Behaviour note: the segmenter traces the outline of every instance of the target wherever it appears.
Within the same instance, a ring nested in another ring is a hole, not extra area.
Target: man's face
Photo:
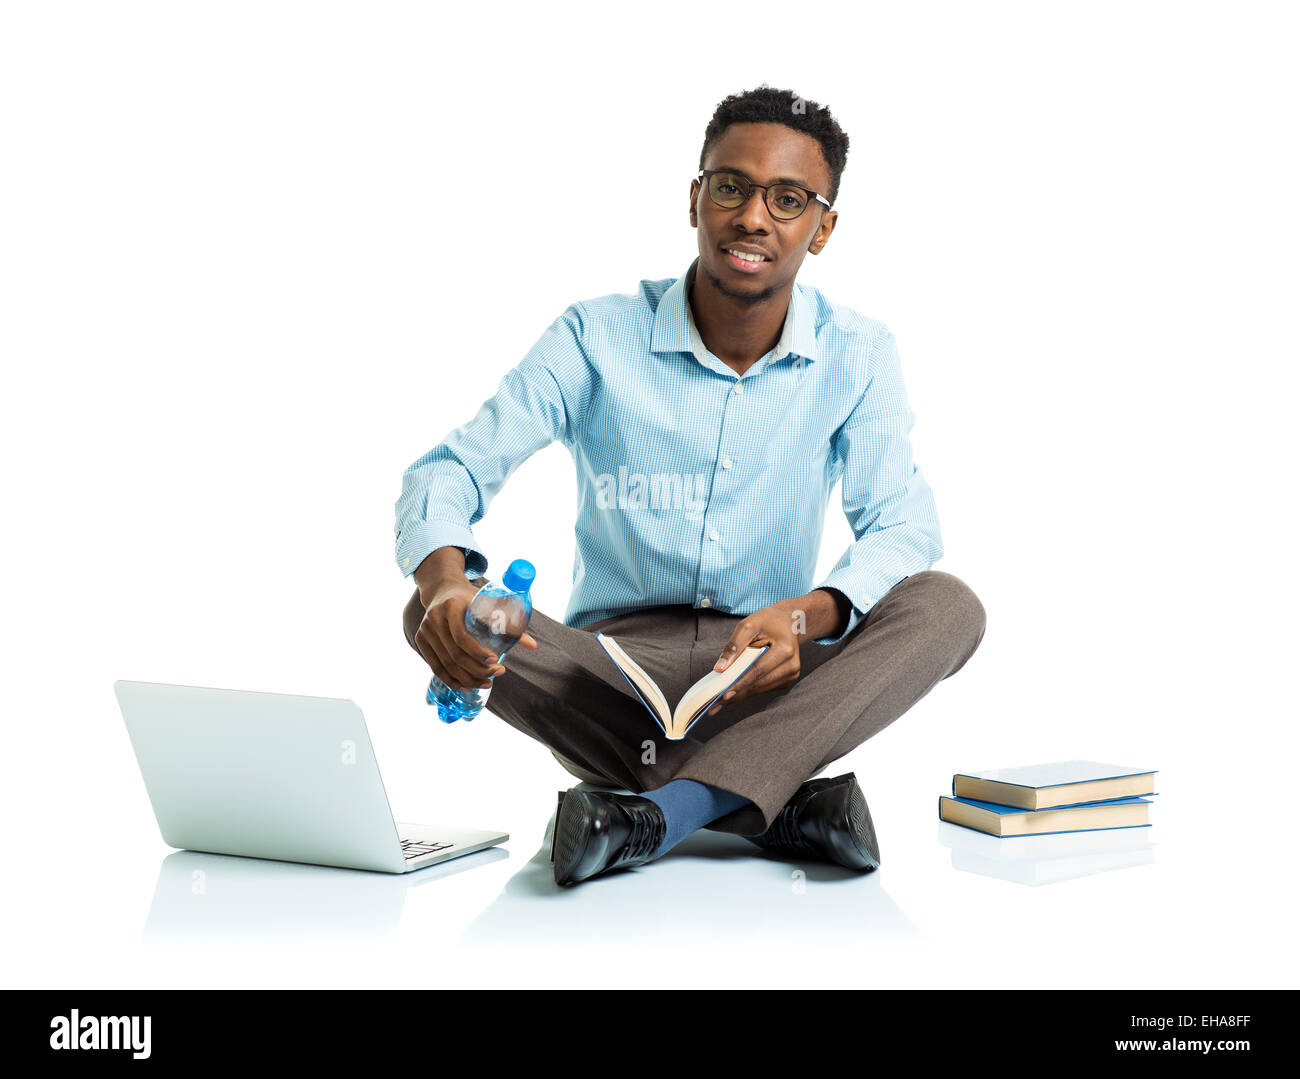
[[[750,198],[738,208],[726,209],[713,202],[703,181],[692,181],[690,223],[699,230],[699,271],[720,293],[749,302],[762,302],[792,283],[807,252],[819,253],[833,231],[836,215],[814,199],[794,221],[779,220],[770,213],[760,190],[754,189]],[[743,123],[731,125],[707,152],[704,169],[738,171],[755,184],[791,182],[829,198],[830,174],[816,139],[779,123]],[[741,261],[726,252],[735,247],[764,256],[760,263]]]

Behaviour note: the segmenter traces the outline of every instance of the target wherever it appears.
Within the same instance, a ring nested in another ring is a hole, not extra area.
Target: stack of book
[[[1148,812],[1151,801],[1141,796],[1155,794],[1155,770],[1143,770],[1089,761],[1069,761],[954,775],[951,796],[939,797],[939,815],[942,820],[1001,838],[1150,826]]]

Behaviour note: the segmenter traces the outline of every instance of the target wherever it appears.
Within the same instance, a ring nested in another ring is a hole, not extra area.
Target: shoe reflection
[[[904,943],[925,939],[884,889],[884,871],[863,874],[826,863],[783,860],[765,852],[742,837],[705,830],[693,834],[660,859],[639,868],[618,871],[565,888],[555,886],[549,854],[553,815],[536,855],[511,877],[501,894],[466,928],[459,941],[465,945],[519,947],[547,945],[600,947],[620,940],[643,945],[648,938],[661,937],[665,946],[678,947],[759,938],[768,946],[799,948],[845,937]]]

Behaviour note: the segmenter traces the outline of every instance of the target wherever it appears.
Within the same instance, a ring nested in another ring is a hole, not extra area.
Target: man
[[[879,865],[879,850],[865,798],[853,775],[807,781],[899,716],[971,656],[985,633],[984,607],[963,581],[930,568],[943,551],[931,490],[913,462],[908,435],[912,425],[893,335],[882,325],[795,281],[805,255],[823,251],[837,222],[835,203],[849,140],[826,109],[784,91],[762,87],[723,100],[706,130],[698,175],[690,184],[689,221],[698,233],[698,255],[682,278],[642,282],[637,296],[613,295],[570,305],[474,417],[406,471],[397,510],[397,561],[418,586],[403,615],[406,639],[445,683],[457,689],[494,685],[487,709],[549,748],[570,774],[612,790],[575,789],[561,795],[551,844],[555,881],[565,885],[654,860],[701,826],[737,833],[776,855],[825,859],[866,873]],[[464,629],[464,614],[488,564],[470,529],[519,462],[557,438],[571,451],[579,478],[574,587],[563,623],[537,612],[507,666]],[[768,650],[680,741],[666,741],[594,636],[598,629],[614,636],[674,702],[710,668],[722,670],[750,643]],[[826,504],[836,480],[856,539],[826,578],[811,590]]]

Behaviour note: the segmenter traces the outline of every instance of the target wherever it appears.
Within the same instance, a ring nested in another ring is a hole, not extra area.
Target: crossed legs
[[[884,728],[969,660],[985,634],[985,610],[975,593],[956,576],[931,569],[908,577],[879,600],[850,635],[834,645],[802,643],[800,678],[791,686],[729,704],[716,715],[702,717],[682,741],[667,741],[595,639],[596,629],[615,637],[658,683],[671,703],[711,667],[740,617],[687,606],[647,608],[575,629],[535,610],[528,630],[540,645],[536,651],[512,649],[492,690],[486,709],[551,750],[563,766],[579,778],[639,792],[655,790],[675,779],[688,779],[740,795],[751,803],[711,824],[714,829],[752,836],[763,833],[801,784]],[[416,593],[404,611],[404,630],[411,647],[424,612]]]

